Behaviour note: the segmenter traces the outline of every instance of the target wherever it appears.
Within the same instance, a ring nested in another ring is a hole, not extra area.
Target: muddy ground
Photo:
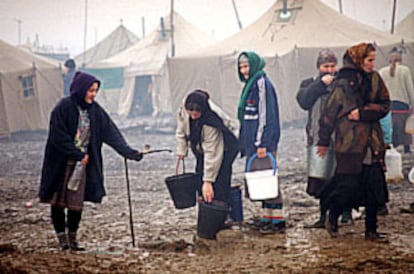
[[[59,251],[49,216],[49,205],[34,203],[32,208],[26,208],[24,203],[36,200],[41,165],[46,137],[45,132],[15,135],[12,139],[0,140],[0,273],[359,273],[414,273],[414,215],[400,213],[400,208],[414,201],[414,185],[405,180],[397,184],[389,184],[390,195],[389,216],[379,216],[379,231],[386,234],[389,243],[379,243],[364,241],[364,220],[356,218],[354,225],[340,227],[340,236],[332,239],[324,229],[305,229],[304,225],[311,223],[318,218],[318,203],[306,194],[304,134],[303,128],[284,128],[282,134],[278,155],[280,183],[285,197],[285,210],[288,226],[284,234],[262,236],[242,223],[220,232],[217,241],[199,241],[195,238],[197,209],[175,210],[164,182],[164,178],[175,173],[175,158],[173,154],[163,153],[148,155],[139,163],[129,162],[136,248],[132,246],[124,164],[123,159],[110,148],[104,146],[104,169],[107,194],[102,204],[86,204],[79,232],[80,243],[86,248],[86,252]],[[137,149],[148,143],[154,148],[175,148],[175,135],[150,132],[138,127],[123,130],[127,140]],[[244,199],[244,217],[247,222],[259,213],[259,204]],[[243,161],[237,159],[234,165],[234,184],[243,179]],[[403,155],[404,175],[408,173],[414,162],[414,155]],[[186,161],[188,171],[193,168],[193,158]],[[354,211],[355,218],[361,214]]]

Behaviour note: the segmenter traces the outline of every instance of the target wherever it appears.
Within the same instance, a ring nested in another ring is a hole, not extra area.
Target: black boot
[[[77,235],[76,234],[78,233],[74,232],[69,232],[68,234],[69,242],[69,246],[71,250],[76,251],[83,251],[86,249],[81,247],[80,247],[76,239]]]
[[[66,233],[64,232],[59,232],[61,233],[57,233],[57,236],[60,248],[64,251],[64,250],[68,250],[69,249],[69,245]]]

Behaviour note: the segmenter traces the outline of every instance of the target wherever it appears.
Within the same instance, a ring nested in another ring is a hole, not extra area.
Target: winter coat
[[[67,159],[73,159],[77,161],[81,161],[85,155],[82,151],[75,147],[74,138],[77,131],[79,114],[78,107],[72,97],[65,97],[56,105],[51,114],[49,133],[45,149],[40,187],[38,195],[43,200],[48,200],[52,197],[53,193],[58,191],[61,186],[60,182],[66,167]],[[99,203],[105,194],[101,151],[103,142],[107,144],[113,148],[124,157],[129,158],[138,152],[130,147],[129,147],[119,130],[105,111],[98,103],[94,102],[89,108],[90,128],[90,141],[88,149],[89,161],[87,165],[87,172],[85,194],[84,200]]]
[[[319,121],[320,125],[318,146],[329,146],[331,133],[335,130],[335,152],[337,164],[336,174],[359,174],[362,170],[362,164],[367,152],[370,150],[372,162],[381,162],[384,156],[385,150],[383,133],[380,125],[379,120],[389,112],[390,106],[390,101],[388,91],[384,83],[378,73],[374,72],[367,74],[355,68],[349,67],[345,67],[340,70],[336,79],[334,90],[330,94],[327,100],[324,110]],[[355,107],[359,109],[360,117],[360,121],[350,121],[347,116]]]
[[[303,80],[301,83],[299,90],[296,97],[297,101],[302,109],[308,111],[308,119],[306,127],[307,141],[308,146],[316,145],[319,139],[318,135],[319,129],[319,119],[322,112],[324,104],[327,98],[329,93],[329,89],[328,88],[332,86],[327,86],[321,81],[320,77],[314,77]]]
[[[243,119],[241,123],[239,137],[240,151],[243,157],[245,155],[250,156],[256,152],[258,147],[266,148],[269,152],[277,150],[280,134],[279,113],[277,96],[274,87],[265,74],[256,79],[251,87],[247,96],[245,103]]]
[[[198,156],[202,155],[202,165],[200,162],[199,164],[202,171],[198,173],[203,174],[203,181],[215,182],[218,176],[224,162],[230,163],[230,167],[224,167],[231,170],[232,161],[224,161],[224,158],[227,152],[230,152],[231,158],[234,158],[238,150],[237,145],[237,140],[233,132],[235,125],[237,125],[237,121],[232,120],[210,100],[209,102],[210,106],[218,115],[223,121],[224,126],[228,129],[223,131],[212,126],[206,125],[203,126],[201,134],[201,146],[197,149],[202,153]],[[190,126],[189,117],[183,105],[177,113],[177,127],[176,131],[177,147],[177,155],[187,155],[190,144],[189,140],[190,130]],[[201,157],[196,159],[200,161]]]

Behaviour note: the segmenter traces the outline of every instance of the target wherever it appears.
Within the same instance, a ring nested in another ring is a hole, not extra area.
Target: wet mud
[[[104,170],[107,195],[101,204],[86,203],[79,232],[79,243],[86,248],[85,252],[59,251],[50,218],[49,206],[35,202],[46,136],[44,132],[18,135],[9,140],[0,140],[0,273],[414,273],[414,214],[404,214],[399,211],[414,201],[414,185],[407,182],[407,175],[414,163],[414,155],[403,155],[404,180],[398,183],[389,184],[390,200],[388,204],[389,215],[379,216],[378,231],[385,234],[387,242],[373,242],[364,240],[364,222],[362,212],[355,212],[353,225],[340,226],[338,238],[331,238],[325,229],[306,229],[306,225],[315,222],[319,216],[318,202],[306,194],[306,155],[303,129],[289,128],[283,130],[278,152],[279,178],[284,196],[284,208],[287,224],[285,233],[264,236],[249,227],[246,223],[260,213],[260,205],[243,198],[244,216],[245,222],[233,224],[232,228],[220,231],[216,241],[203,240],[195,237],[196,231],[197,207],[181,210],[175,209],[163,179],[175,173],[176,157],[169,153],[155,153],[147,156],[140,162],[128,162],[132,204],[134,232],[136,246],[132,247],[129,210],[127,196],[124,160],[109,147],[104,146]],[[137,148],[143,148],[145,144],[150,144],[152,148],[175,148],[175,135],[146,132],[141,128],[122,130],[130,144]],[[234,165],[233,184],[243,182],[243,160],[237,159]],[[194,169],[194,159],[190,156],[186,161],[186,170]]]

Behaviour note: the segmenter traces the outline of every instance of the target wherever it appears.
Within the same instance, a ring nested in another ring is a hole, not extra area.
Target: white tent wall
[[[7,73],[4,78],[6,79],[3,83],[3,93],[6,100],[5,109],[7,114],[8,120],[9,133],[25,130],[46,129],[48,125],[44,123],[40,109],[40,105],[39,101],[37,80],[36,74],[34,83],[35,87],[35,96],[24,98],[23,93],[22,85],[19,79],[21,76],[25,77],[33,74],[33,70],[31,69],[24,71]]]
[[[281,107],[280,116],[283,122],[291,121],[305,117],[305,112],[300,110],[296,102],[296,95],[301,79],[314,76],[317,72],[316,65],[316,57],[319,50],[328,47],[334,50],[338,54],[339,68],[342,63],[342,57],[346,48],[361,42],[373,42],[377,47],[377,69],[387,64],[389,52],[392,47],[405,47],[407,52],[404,58],[404,63],[413,69],[414,65],[412,48],[414,41],[405,39],[404,43],[402,38],[369,27],[339,13],[316,0],[288,0],[288,7],[292,15],[289,20],[281,19],[282,14],[282,1],[278,1],[259,19],[236,34],[214,45],[201,49],[186,56],[182,56],[169,60],[169,64],[172,99],[172,108],[176,109],[182,101],[185,92],[197,88],[204,88],[210,91],[215,102],[235,117],[237,108],[238,97],[242,89],[242,83],[238,80],[236,58],[240,52],[246,50],[253,50],[266,59],[267,63],[265,70],[275,86]]]
[[[6,104],[3,91],[5,87],[4,88],[5,82],[5,76],[2,74],[0,74],[0,136],[5,136],[9,135],[10,131],[9,128],[8,117],[6,109]]]
[[[173,110],[178,108],[187,92],[197,88],[205,89],[209,91],[213,100],[228,113],[234,118],[236,116],[238,100],[243,86],[238,77],[237,70],[237,53],[226,57],[217,57],[213,56],[201,58],[183,58],[169,59],[169,68],[170,74],[172,98],[171,102]],[[265,71],[275,87],[278,97],[280,109],[280,118],[282,122],[288,122],[303,118],[306,116],[305,112],[300,109],[296,101],[296,96],[300,83],[303,79],[317,75],[316,60],[316,56],[321,48],[314,47],[310,48],[301,48],[297,47],[283,56],[265,57],[266,63]],[[377,50],[376,70],[388,64],[388,58],[389,52],[394,46],[406,48],[407,53],[404,57],[404,63],[410,66],[412,70],[414,69],[413,50],[414,42],[400,44],[394,44],[383,46],[376,46]],[[336,47],[332,48],[336,53],[338,57],[338,69],[342,64],[342,57],[347,47]]]
[[[58,65],[43,58],[12,46],[0,40],[0,58],[2,61],[0,64],[0,116],[0,136],[8,136],[18,131],[37,130],[43,130],[48,128],[50,112],[59,99],[63,96],[63,86],[62,73]],[[23,82],[26,84],[26,93],[24,87]]]
[[[395,27],[395,33],[400,36],[412,39],[414,39],[414,11],[412,11],[408,16],[398,23]]]
[[[50,117],[51,111],[59,100],[59,99],[63,97],[63,86],[62,75],[60,69],[56,68],[36,68],[36,74],[37,94],[39,98],[40,113],[41,119],[41,124],[40,129],[44,129],[48,128],[49,124]],[[50,92],[45,92],[49,90]]]

